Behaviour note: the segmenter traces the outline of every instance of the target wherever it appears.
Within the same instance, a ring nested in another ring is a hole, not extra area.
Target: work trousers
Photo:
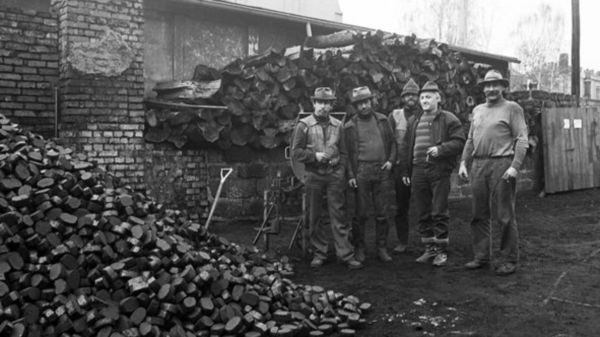
[[[421,237],[421,241],[426,244],[430,244],[435,243],[441,245],[447,245],[449,238],[449,219],[448,198],[450,190],[450,173],[446,170],[442,170],[434,164],[425,164],[413,166],[411,183],[412,187],[412,196],[418,218],[418,230]]]
[[[501,157],[499,158],[478,158],[474,159],[471,170],[472,207],[473,217],[471,223],[474,256],[476,260],[486,262],[490,261],[490,245],[492,241],[490,234],[491,215],[492,203],[496,202],[496,213],[497,221],[501,229],[501,236],[500,253],[498,259],[500,263],[510,262],[517,264],[519,259],[518,232],[515,209],[516,197],[516,179],[504,180],[502,176],[512,163],[512,157]]]
[[[347,222],[345,218],[345,184],[344,169],[341,165],[336,170],[328,174],[323,174],[308,172],[306,180],[306,196],[309,215],[310,237],[310,242],[314,250],[314,256],[323,259],[327,258],[328,244],[328,238],[325,224],[320,221],[323,200],[323,196],[326,195],[331,229],[335,247],[336,255],[343,261],[347,261],[353,257],[353,248],[349,240],[349,236],[351,227]]]
[[[356,177],[358,188],[358,221],[353,231],[356,247],[365,247],[365,226],[369,216],[375,216],[375,225],[376,247],[385,249],[390,227],[394,225],[395,207],[394,202],[395,198],[394,193],[392,176],[390,171],[381,170],[381,166],[385,163],[373,162],[359,162]]]
[[[410,204],[411,192],[411,187],[405,185],[402,181],[401,173],[399,167],[395,167],[394,172],[395,184],[396,206],[395,226],[397,238],[400,244],[406,245],[408,244],[409,230],[409,221],[408,216]]]

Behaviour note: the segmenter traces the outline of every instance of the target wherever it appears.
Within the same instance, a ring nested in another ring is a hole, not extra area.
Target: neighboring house
[[[600,100],[600,71],[586,70],[583,74],[582,79],[583,83],[582,88],[582,97],[593,100]]]

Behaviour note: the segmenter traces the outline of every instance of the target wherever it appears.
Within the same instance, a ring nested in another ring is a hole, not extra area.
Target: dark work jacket
[[[450,173],[456,165],[457,157],[462,152],[466,139],[462,124],[458,118],[453,113],[443,110],[438,110],[436,115],[430,125],[429,130],[433,146],[439,146],[439,155],[437,158],[429,157],[431,163],[439,165],[438,168],[442,171]],[[412,172],[413,154],[417,127],[423,113],[420,111],[419,113],[410,117],[402,148],[399,150],[399,154],[402,158],[399,161],[401,169],[401,173],[403,177],[410,177]]]
[[[356,174],[358,165],[358,134],[356,126],[357,125],[358,113],[357,113],[344,125],[341,151],[343,157],[347,158],[347,169],[348,179],[356,178]],[[373,118],[376,118],[378,127],[383,141],[386,160],[393,164],[396,162],[397,152],[395,138],[387,117],[381,113],[373,112]]]
[[[300,120],[296,126],[291,148],[293,158],[299,162],[304,163],[307,171],[323,174],[330,173],[340,165],[343,165],[343,159],[340,155],[339,146],[341,135],[341,121],[330,116],[327,123],[326,133],[323,132],[323,125],[317,121],[314,114]],[[317,162],[316,157],[316,152],[326,152],[329,156],[328,162]]]

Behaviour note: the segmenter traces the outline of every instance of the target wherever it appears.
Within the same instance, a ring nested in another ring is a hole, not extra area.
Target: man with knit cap
[[[395,226],[398,243],[392,251],[396,253],[404,253],[407,248],[409,232],[409,222],[408,216],[410,201],[410,196],[411,188],[408,179],[403,181],[400,166],[401,156],[398,156],[394,170],[396,201],[396,209]],[[419,87],[415,81],[411,78],[404,86],[401,93],[401,97],[403,102],[403,108],[393,110],[389,117],[390,125],[393,130],[398,150],[402,148],[408,124],[408,119],[419,111],[419,106],[418,102],[419,96]]]
[[[480,84],[486,97],[486,102],[475,107],[473,111],[473,119],[463,153],[458,175],[465,180],[469,178],[468,167],[470,166],[470,183],[472,191],[472,203],[473,215],[471,223],[473,242],[474,259],[464,266],[469,269],[481,268],[491,263],[490,248],[491,238],[490,230],[491,204],[490,199],[496,203],[497,220],[502,232],[499,260],[495,270],[497,275],[509,275],[516,271],[519,258],[518,233],[515,210],[516,196],[516,177],[525,157],[528,146],[527,126],[522,108],[517,104],[504,98],[502,92],[508,88],[508,80],[504,79],[501,73],[495,70],[489,70]]]
[[[311,262],[311,267],[316,268],[321,267],[327,258],[328,242],[324,223],[319,221],[321,212],[323,195],[327,195],[327,201],[331,228],[337,257],[341,260],[351,269],[357,269],[362,268],[363,264],[355,259],[352,245],[349,240],[350,227],[345,218],[345,161],[340,152],[341,131],[342,123],[329,115],[336,98],[331,88],[327,87],[320,87],[315,89],[314,95],[311,99],[313,104],[314,110],[313,114],[300,120],[295,129],[292,145],[292,155],[294,159],[305,164],[307,174],[305,183],[309,217],[310,242],[314,252],[314,256]]]
[[[373,110],[372,101],[373,96],[368,86],[354,88],[351,94],[351,101],[357,112],[344,126],[343,154],[347,154],[348,160],[347,169],[349,186],[358,190],[358,220],[353,230],[353,236],[356,249],[356,260],[363,261],[365,257],[365,227],[368,217],[368,210],[372,208],[375,214],[377,257],[384,262],[388,262],[392,260],[387,250],[387,237],[389,233],[389,228],[393,225],[395,213],[394,206],[394,193],[391,172],[392,167],[396,160],[397,152],[393,133],[386,116]]]
[[[402,179],[412,186],[412,194],[418,218],[418,230],[421,237],[421,241],[425,246],[425,251],[416,261],[420,263],[431,263],[435,266],[444,266],[447,262],[447,253],[446,249],[449,242],[449,219],[448,198],[450,190],[450,176],[464,145],[465,137],[461,122],[453,113],[439,109],[441,94],[438,85],[434,82],[426,82],[420,91],[420,104],[423,111],[410,118],[408,122],[408,126],[401,152],[402,157],[399,161],[402,168]]]

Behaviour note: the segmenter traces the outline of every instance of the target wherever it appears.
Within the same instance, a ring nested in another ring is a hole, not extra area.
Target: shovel
[[[222,168],[220,171],[220,183],[217,190],[215,197],[210,210],[209,215],[207,219],[204,227],[206,231],[208,230],[210,223],[211,220],[215,210],[222,190],[222,187],[225,181],[232,172],[234,170],[231,168]]]

